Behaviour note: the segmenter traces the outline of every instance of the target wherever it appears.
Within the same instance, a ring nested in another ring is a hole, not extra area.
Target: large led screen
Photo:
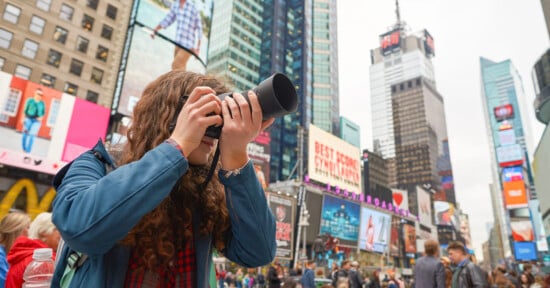
[[[359,227],[360,223],[360,205],[349,201],[342,200],[342,199],[325,195],[322,208],[320,231],[321,234],[328,233],[339,239],[342,244],[347,244],[356,245],[358,240]]]
[[[363,207],[361,209],[361,215],[360,240],[359,245],[360,249],[382,253],[385,252],[389,244],[391,225],[391,215]]]

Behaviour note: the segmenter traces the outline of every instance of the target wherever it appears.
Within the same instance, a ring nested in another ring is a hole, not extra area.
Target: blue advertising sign
[[[521,181],[523,181],[523,170],[522,166],[516,166],[514,167],[509,167],[503,168],[502,173],[504,182]]]
[[[513,245],[514,249],[514,253],[515,259],[521,261],[525,261],[536,260],[537,258],[537,254],[536,243],[534,242],[514,242]]]
[[[322,208],[320,234],[328,233],[340,240],[343,245],[345,240],[349,244],[357,245],[359,228],[360,222],[360,204],[355,203],[338,198],[325,195]]]

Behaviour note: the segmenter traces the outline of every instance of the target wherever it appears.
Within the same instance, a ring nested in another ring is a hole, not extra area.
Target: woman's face
[[[57,248],[61,237],[59,231],[56,229],[54,229],[53,232],[47,235],[45,235],[42,237],[41,237],[45,243],[46,244],[55,251],[57,251]]]
[[[187,157],[190,164],[195,165],[204,165],[208,164],[209,156],[214,150],[217,144],[218,140],[207,136],[204,136],[199,146]]]
[[[524,283],[528,283],[528,280],[526,275],[524,274],[522,274],[521,277],[521,282]]]

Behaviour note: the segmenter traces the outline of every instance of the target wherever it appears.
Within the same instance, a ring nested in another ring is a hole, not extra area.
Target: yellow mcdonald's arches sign
[[[55,188],[51,187],[49,188],[40,201],[39,201],[36,187],[33,181],[26,178],[24,178],[17,181],[5,194],[0,203],[0,220],[9,212],[21,192],[26,191],[27,198],[26,211],[32,219],[40,213],[43,212],[47,212],[56,194]]]

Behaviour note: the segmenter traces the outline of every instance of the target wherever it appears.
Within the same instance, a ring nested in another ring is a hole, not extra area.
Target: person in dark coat
[[[445,269],[438,257],[439,255],[439,243],[434,240],[426,240],[424,245],[425,249],[425,255],[417,260],[415,265],[414,274],[415,280],[414,282],[417,287],[422,287],[445,288]]]

